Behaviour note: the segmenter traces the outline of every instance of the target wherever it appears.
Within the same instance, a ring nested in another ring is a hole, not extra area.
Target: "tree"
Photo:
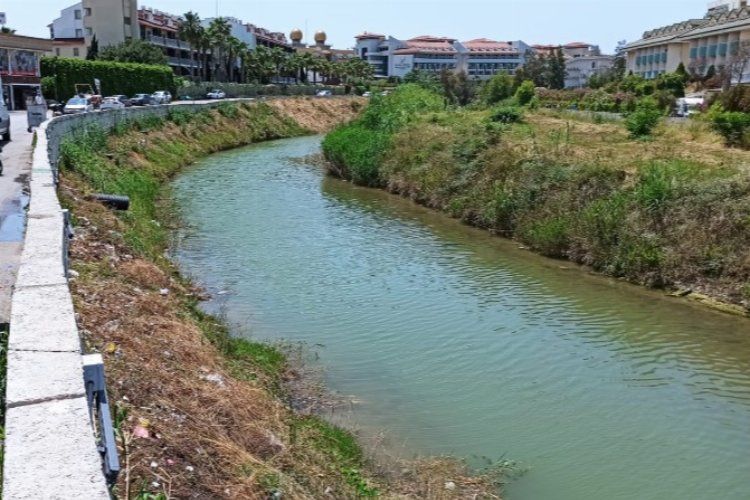
[[[723,83],[723,87],[725,90],[729,88],[733,82],[739,85],[744,78],[745,72],[750,61],[750,43],[746,42],[741,42],[729,59],[725,68],[725,79]]]
[[[565,86],[565,79],[567,75],[566,64],[565,58],[561,48],[558,47],[555,52],[546,59],[546,66],[544,69],[545,79],[546,86],[552,89],[563,89]]]
[[[11,28],[5,27],[7,26],[2,26],[2,28],[0,28],[0,33],[5,34],[15,34],[16,30]]]
[[[214,18],[210,23],[207,32],[208,41],[211,48],[212,61],[212,65],[214,69],[212,76],[213,80],[223,81],[226,80],[226,54],[228,41],[231,36],[231,26],[225,18]]]
[[[90,47],[88,49],[86,57],[87,60],[96,60],[99,55],[99,48],[98,41],[95,33],[92,38]]]
[[[491,105],[511,97],[515,91],[514,79],[507,72],[498,72],[491,79],[486,82],[481,91],[481,96],[486,104]]]
[[[526,80],[517,89],[515,94],[515,98],[519,105],[524,106],[530,103],[535,96],[535,86],[534,82],[530,80]]]
[[[167,65],[167,58],[160,48],[146,41],[140,40],[129,40],[122,43],[105,47],[99,53],[98,59],[122,62],[163,65]]]
[[[183,18],[178,28],[178,37],[186,42],[190,45],[191,65],[191,77],[195,78],[195,72],[196,68],[195,57],[196,51],[201,51],[203,45],[202,40],[205,36],[205,30],[201,24],[200,16],[193,11],[189,11],[183,15]]]

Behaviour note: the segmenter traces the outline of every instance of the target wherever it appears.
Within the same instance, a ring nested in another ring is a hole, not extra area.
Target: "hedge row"
[[[332,86],[294,85],[274,84],[270,85],[252,84],[205,82],[201,84],[195,84],[183,87],[179,89],[177,95],[181,98],[189,97],[194,98],[203,98],[207,92],[216,89],[220,89],[224,91],[227,97],[246,97],[284,95],[314,95],[321,90],[330,90],[333,95],[343,95],[345,91],[344,87]]]
[[[41,59],[41,68],[43,88],[45,97],[63,101],[75,95],[75,84],[88,84],[93,87],[95,78],[100,79],[103,95],[112,95],[123,94],[129,96],[139,93],[151,93],[157,90],[168,90],[174,93],[176,89],[175,79],[171,67],[164,66],[114,62],[110,61],[91,61],[72,58],[46,57]]]

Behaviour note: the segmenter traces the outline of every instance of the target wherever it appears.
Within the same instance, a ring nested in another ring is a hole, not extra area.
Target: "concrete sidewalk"
[[[33,134],[27,131],[27,119],[25,111],[11,111],[11,141],[3,144],[3,151],[0,155],[4,168],[0,181],[0,323],[9,323],[12,288],[16,278],[22,250],[25,221],[25,208],[28,202],[27,194],[29,175],[31,171],[31,146]]]

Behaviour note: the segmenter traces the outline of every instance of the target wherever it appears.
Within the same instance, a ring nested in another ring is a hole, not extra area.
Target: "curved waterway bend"
[[[260,339],[302,341],[318,347],[330,388],[358,399],[356,418],[365,433],[387,432],[393,442],[413,452],[511,458],[527,466],[530,472],[509,487],[509,500],[750,499],[750,323],[746,320],[708,311],[652,292],[588,274],[564,263],[534,256],[511,242],[493,237],[381,191],[359,188],[325,176],[320,169],[294,159],[319,151],[319,136],[267,143],[214,155],[191,168],[174,182],[173,194],[186,222],[175,244],[175,255],[184,271],[208,287],[216,299],[206,307],[222,310],[240,334]]]

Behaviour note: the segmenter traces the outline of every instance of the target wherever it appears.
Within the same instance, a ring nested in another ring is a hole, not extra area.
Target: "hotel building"
[[[650,80],[663,73],[674,72],[681,62],[688,71],[704,76],[712,65],[718,73],[730,66],[740,57],[744,57],[745,47],[750,46],[750,11],[745,0],[725,0],[710,3],[708,11],[704,17],[687,20],[645,32],[641,39],[626,45],[627,57],[627,69]],[[750,79],[750,67],[748,67],[741,80]]]
[[[524,61],[524,55],[531,48],[522,41],[502,42],[482,38],[463,42],[445,37],[421,36],[406,40],[400,40],[390,36],[364,32],[356,37],[355,51],[357,56],[371,64],[374,68],[376,77],[402,77],[415,70],[438,73],[444,70],[464,71],[472,78],[486,79],[499,72],[507,72],[512,75]]]

